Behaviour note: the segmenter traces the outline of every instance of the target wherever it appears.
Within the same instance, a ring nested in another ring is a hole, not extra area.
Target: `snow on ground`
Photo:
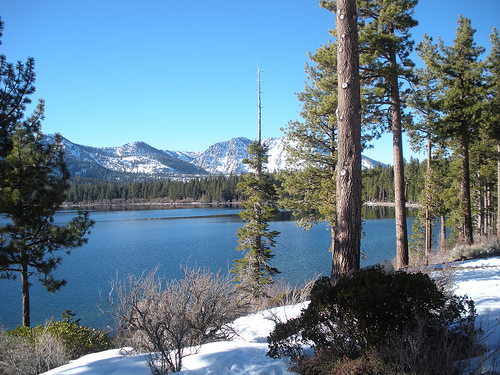
[[[268,310],[235,320],[235,326],[240,335],[231,341],[212,343],[203,345],[198,353],[184,358],[183,363],[183,369],[178,375],[271,375],[290,374],[287,370],[289,364],[286,359],[275,360],[266,356],[267,350],[267,336],[274,326],[272,319],[274,313],[282,319],[291,318],[298,315],[304,305],[297,305]],[[467,261],[451,264],[456,270],[456,279],[457,287],[454,292],[458,295],[467,295],[475,301],[477,311],[484,324],[494,326],[488,337],[489,346],[499,346],[500,339],[500,257],[493,258]],[[130,356],[125,355],[119,348],[85,356],[68,364],[45,373],[47,375],[148,375],[152,373],[144,362],[142,355]]]
[[[490,348],[500,346],[500,257],[493,257],[495,258],[480,259],[465,261],[453,266],[458,268],[456,279],[457,287],[454,291],[456,295],[466,295],[474,300],[477,312],[479,316],[477,320],[481,322],[483,328],[488,330],[486,339]]]

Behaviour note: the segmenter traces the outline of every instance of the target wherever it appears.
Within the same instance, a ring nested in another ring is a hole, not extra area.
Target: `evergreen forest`
[[[67,194],[66,204],[79,205],[105,203],[115,203],[158,202],[181,203],[193,202],[206,203],[235,203],[244,201],[247,197],[238,191],[237,184],[243,181],[243,175],[213,175],[215,176],[178,179],[148,179],[131,182],[107,181],[78,177],[72,177]],[[365,202],[394,202],[394,171],[392,166],[379,166],[372,169],[363,169],[363,198]],[[413,158],[405,164],[407,200],[411,203],[419,203],[419,196],[425,185],[426,163]],[[282,184],[283,174],[276,173],[271,175],[274,182],[279,188]]]

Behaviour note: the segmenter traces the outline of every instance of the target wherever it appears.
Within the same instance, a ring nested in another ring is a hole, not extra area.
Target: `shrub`
[[[249,294],[248,298],[250,301],[252,311],[258,311],[267,310],[276,307],[282,306],[295,305],[310,300],[310,295],[313,285],[318,278],[317,276],[311,279],[306,280],[301,284],[297,284],[293,286],[281,278],[272,284],[264,286],[264,296],[257,298],[253,298]]]
[[[112,348],[111,338],[107,332],[100,331],[89,327],[79,325],[79,322],[72,322],[68,320],[62,321],[52,321],[44,325],[39,325],[32,328],[19,326],[8,334],[20,337],[32,344],[37,344],[40,337],[43,337],[43,334],[49,335],[59,340],[65,347],[69,359],[75,359],[87,354],[105,350]]]
[[[349,374],[350,375],[389,375],[398,374],[397,368],[392,364],[387,362],[383,356],[377,350],[369,350],[358,357],[353,359],[346,357],[339,359],[335,350],[327,349],[323,349],[317,351],[313,358],[305,358],[296,370],[306,374],[318,374],[341,375]]]
[[[496,256],[500,256],[500,240],[485,239],[474,244],[470,245],[458,245],[451,250],[448,255],[448,261],[453,262],[453,261],[474,259],[483,258],[487,258]]]
[[[405,273],[386,274],[378,269],[359,270],[350,278],[343,279],[333,287],[328,278],[321,278],[313,287],[310,304],[304,309],[299,317],[284,323],[278,323],[268,339],[269,345],[268,355],[274,357],[289,356],[304,369],[317,367],[320,362],[323,369],[327,357],[331,373],[342,373],[335,370],[348,365],[345,361],[350,361],[349,366],[363,368],[369,358],[378,360],[369,362],[373,365],[382,361],[387,369],[397,366],[403,371],[411,371],[419,366],[425,367],[425,363],[409,364],[406,357],[411,353],[403,353],[399,348],[416,343],[411,340],[418,336],[420,348],[433,355],[445,340],[450,351],[448,367],[455,361],[466,357],[465,349],[476,343],[478,332],[474,329],[475,313],[473,302],[465,298],[445,295],[428,275],[420,273],[411,274]],[[304,345],[311,345],[315,350],[316,358],[306,359],[303,350]],[[379,374],[378,365],[370,369],[367,373]],[[363,373],[364,370],[354,370],[346,373]],[[330,373],[324,370],[309,373]]]
[[[45,329],[38,329],[34,331],[27,327],[22,329],[18,329],[15,333],[0,330],[0,374],[11,375],[33,375],[41,373],[64,364],[70,361],[66,347],[61,339],[51,334]]]
[[[129,342],[137,351],[146,353],[147,363],[154,374],[166,374],[181,370],[183,356],[188,355],[186,348],[195,348],[204,343],[230,337],[233,332],[229,323],[238,317],[246,306],[238,299],[238,295],[232,284],[230,277],[211,273],[204,269],[187,267],[183,270],[185,279],[168,281],[156,275],[157,269],[138,278],[130,275],[127,281],[114,281],[107,301],[111,309],[111,313],[117,320],[118,334],[129,338]]]

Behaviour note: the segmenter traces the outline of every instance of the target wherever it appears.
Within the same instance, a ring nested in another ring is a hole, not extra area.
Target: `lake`
[[[110,290],[110,281],[131,274],[138,276],[144,271],[159,267],[159,274],[171,278],[182,277],[180,265],[201,266],[227,273],[235,259],[242,257],[243,253],[234,251],[237,245],[236,231],[243,225],[236,208],[183,208],[179,209],[124,211],[93,211],[90,217],[96,221],[87,244],[67,255],[53,275],[57,278],[65,278],[68,284],[54,294],[48,294],[35,276],[30,279],[32,286],[30,290],[32,326],[42,323],[51,316],[59,320],[62,311],[69,309],[76,313],[76,318],[81,318],[81,324],[100,329],[112,324],[108,315],[100,315],[97,307],[100,303],[99,290],[105,298]],[[283,214],[270,224],[270,229],[281,232],[274,250],[276,254],[273,263],[282,273],[277,276],[294,285],[319,274],[329,276],[331,269],[331,254],[328,250],[331,242],[331,233],[324,222],[308,231],[299,228],[289,215]],[[367,258],[361,260],[361,266],[375,264],[384,259],[392,260],[396,254],[395,225],[392,208],[365,208],[362,248]],[[0,323],[7,329],[15,328],[21,321],[21,287],[19,278],[15,280],[0,280]],[[73,211],[60,211],[55,216],[55,224],[63,224],[76,215]],[[408,227],[410,232],[413,219],[408,217]]]

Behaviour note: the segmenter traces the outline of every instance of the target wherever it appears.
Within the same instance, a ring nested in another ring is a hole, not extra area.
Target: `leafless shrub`
[[[411,330],[396,336],[390,350],[389,356],[393,357],[399,368],[410,374],[432,374],[441,375],[469,373],[471,360],[481,354],[484,349],[479,345],[480,331],[471,326],[469,331],[464,336],[464,332],[457,333],[452,327],[445,328],[441,327],[429,330],[428,323],[421,319],[417,319],[417,323]]]
[[[1,327],[0,332],[0,374],[11,375],[36,375],[69,362],[69,354],[62,340],[55,337],[45,330],[38,333],[33,337],[25,337],[7,334]]]
[[[500,374],[500,318],[496,317],[496,318],[487,314],[482,316],[479,322],[479,326],[482,333],[482,339],[481,341],[485,349],[483,354],[467,362],[466,364],[469,370],[468,373],[472,375],[479,374]]]
[[[282,278],[278,279],[275,283],[266,286],[264,292],[265,296],[258,299],[254,299],[252,302],[252,311],[260,311],[276,307],[283,306],[293,305],[304,302],[310,299],[310,294],[315,282],[319,278],[316,276],[309,280],[305,280],[304,283],[292,286]]]
[[[68,350],[63,341],[44,330],[37,338],[36,336],[35,344],[36,366],[42,372],[68,363],[70,358]]]
[[[231,277],[211,273],[206,269],[184,267],[184,280],[169,280],[157,276],[158,268],[147,274],[143,274],[138,278],[130,275],[126,281],[114,280],[107,302],[111,308],[111,314],[117,319],[119,333],[129,338],[132,346],[138,351],[147,354],[147,362],[153,374],[166,374],[181,370],[182,358],[197,351],[201,344],[231,337],[234,333],[229,323],[241,315],[245,305],[233,287]]]

